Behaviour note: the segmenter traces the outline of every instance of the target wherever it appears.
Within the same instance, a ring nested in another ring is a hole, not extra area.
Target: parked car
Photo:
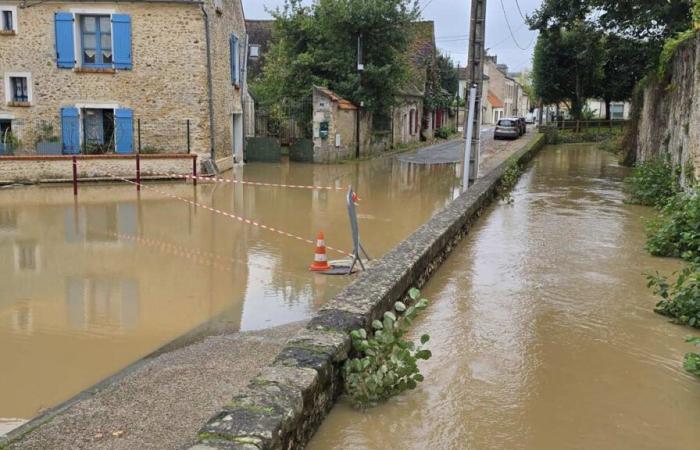
[[[536,115],[533,113],[528,113],[526,116],[526,123],[529,124],[535,124],[536,120]]]
[[[496,126],[494,133],[494,139],[503,139],[501,138],[515,139],[519,138],[521,134],[520,131],[521,127],[517,119],[513,118],[505,118],[499,120]]]

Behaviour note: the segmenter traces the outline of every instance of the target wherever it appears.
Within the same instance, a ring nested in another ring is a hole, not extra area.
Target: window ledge
[[[112,68],[96,67],[78,67],[74,69],[74,72],[79,73],[95,73],[114,74],[116,73],[116,69]]]
[[[7,103],[8,108],[9,107],[30,107],[31,105],[31,103],[27,101],[28,102],[20,101],[11,101]]]
[[[17,34],[15,30],[0,30],[0,36],[13,36]]]

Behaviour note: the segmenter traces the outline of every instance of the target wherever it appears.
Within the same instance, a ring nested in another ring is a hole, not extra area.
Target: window
[[[28,83],[26,77],[10,77],[11,97],[13,102],[25,102],[25,103],[29,101],[28,92]]]
[[[0,119],[0,156],[5,155],[12,155],[13,147],[12,149],[13,136],[12,131],[11,120],[4,119]]]
[[[15,244],[15,266],[17,271],[37,271],[39,267],[38,260],[39,260],[38,247],[35,242],[28,241],[26,242],[20,242]]]
[[[614,120],[620,120],[624,119],[624,104],[612,104],[611,107],[611,118]]]
[[[83,134],[84,142],[88,150],[93,150],[97,151],[102,150],[106,151],[114,149],[112,146],[114,134],[114,110],[106,109],[83,109],[82,113],[83,117]]]
[[[251,58],[258,58],[260,55],[260,46],[258,45],[250,45],[250,50],[249,54]]]
[[[16,34],[17,30],[17,8],[14,6],[4,6],[0,5],[0,34]]]
[[[95,16],[85,15],[80,17],[80,29],[82,49],[82,53],[81,60],[84,66],[103,67],[111,67],[113,62],[112,49],[112,33],[111,20],[109,16]]]

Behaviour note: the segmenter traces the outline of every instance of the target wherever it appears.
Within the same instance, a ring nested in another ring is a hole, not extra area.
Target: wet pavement
[[[422,365],[426,381],[419,388],[363,413],[353,409],[344,401],[337,405],[310,444],[309,449],[554,449],[696,449],[700,440],[700,382],[682,369],[683,354],[691,349],[682,339],[694,330],[674,325],[652,312],[656,299],[646,287],[643,273],[658,270],[668,274],[682,266],[680,261],[649,257],[644,250],[644,219],[653,216],[652,210],[625,204],[621,186],[626,170],[616,164],[615,157],[590,146],[545,147],[518,184],[512,206],[500,204],[490,208],[423,290],[432,305],[416,324],[411,336],[430,333],[433,358]]]

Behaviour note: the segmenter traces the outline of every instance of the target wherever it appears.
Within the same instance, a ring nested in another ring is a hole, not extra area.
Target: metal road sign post
[[[352,261],[348,273],[349,276],[353,271],[356,264],[359,263],[363,270],[366,270],[360,254],[361,251],[369,262],[370,258],[360,242],[359,230],[355,202],[356,195],[351,186],[349,187],[347,195],[347,204],[353,240],[353,246]]]

